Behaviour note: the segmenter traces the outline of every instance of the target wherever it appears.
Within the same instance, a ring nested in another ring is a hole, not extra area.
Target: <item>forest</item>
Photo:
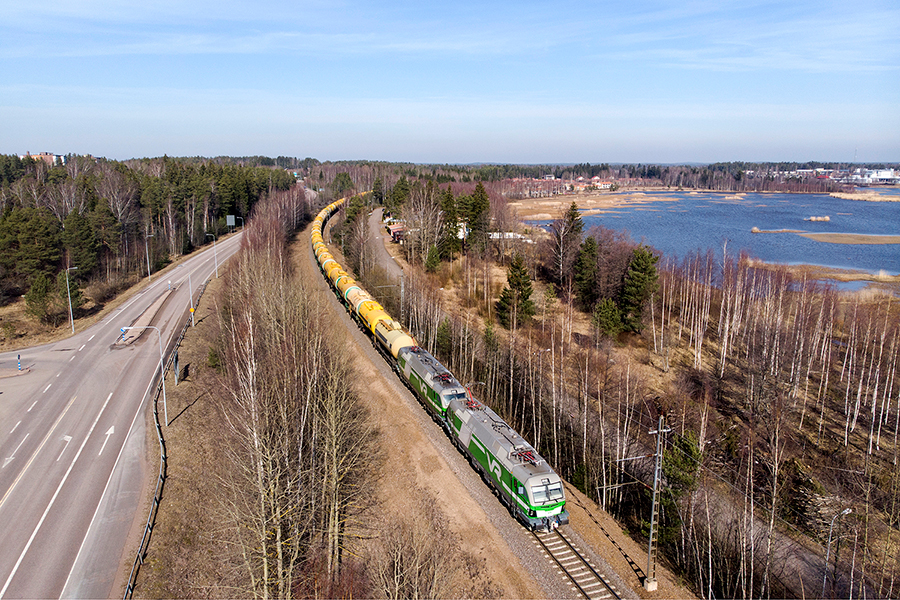
[[[166,157],[118,162],[84,156],[67,156],[64,164],[49,165],[42,160],[0,155],[0,306],[25,294],[29,313],[38,321],[56,324],[65,317],[65,277],[71,279],[74,309],[89,301],[98,306],[140,278],[161,268],[175,257],[212,242],[226,230],[226,214],[245,219],[261,196],[271,190],[288,190],[294,183],[294,177],[282,169],[174,159]]]
[[[723,248],[724,261],[704,248],[677,262],[608,228],[585,230],[575,203],[543,233],[515,227],[498,184],[441,185],[404,177],[379,197],[409,228],[401,250],[413,269],[406,276],[403,303],[365,252],[366,213],[360,200],[351,201],[338,235],[351,266],[393,314],[401,314],[420,344],[436,354],[460,380],[484,383],[475,392],[529,439],[556,469],[640,537],[648,534],[652,461],[627,459],[652,452],[657,419],[662,414],[670,432],[665,436],[659,538],[661,557],[703,597],[897,596],[900,534],[900,374],[900,322],[896,291],[839,292],[835,287],[794,275],[787,267],[758,265],[737,249]],[[826,589],[821,589],[822,562],[833,524],[835,534]],[[496,237],[491,233],[519,230],[523,237]],[[456,234],[464,220],[469,234],[464,243]],[[810,566],[809,553],[817,556],[818,567]]]
[[[351,348],[333,341],[347,336],[342,326],[321,319],[325,297],[312,279],[315,267],[299,257],[308,254],[308,237],[299,234],[321,203],[295,189],[267,192],[254,207],[240,247],[209,300],[209,317],[199,319],[191,334],[194,344],[181,347],[182,356],[194,366],[169,397],[180,395],[186,408],[178,425],[166,430],[171,468],[146,567],[141,573],[138,594],[149,597],[406,598],[493,597],[479,561],[462,551],[444,525],[446,519],[438,504],[422,490],[403,489],[403,494],[423,497],[421,509],[409,515],[374,493],[386,468],[384,443],[371,402],[363,401],[360,368],[352,359]]]
[[[508,183],[486,166],[433,166],[285,159],[144,159],[121,162],[70,155],[63,166],[0,155],[0,301],[7,303],[24,294],[34,318],[52,323],[64,318],[58,300],[62,274],[98,304],[180,254],[210,242],[226,231],[225,216],[265,215],[251,241],[221,303],[220,334],[210,361],[220,365],[230,397],[222,404],[233,463],[232,542],[244,549],[249,594],[323,593],[301,575],[314,559],[314,573],[335,574],[346,550],[346,527],[364,510],[355,491],[366,482],[338,431],[344,428],[366,441],[365,414],[350,391],[320,374],[340,370],[340,355],[324,351],[307,356],[300,336],[311,307],[288,290],[302,288],[287,266],[277,274],[260,266],[284,259],[286,214],[313,212],[288,169],[296,169],[319,194],[316,205],[365,189],[374,193],[351,200],[334,235],[358,279],[462,380],[480,382],[475,392],[529,440],[560,474],[597,501],[637,539],[648,534],[652,460],[627,460],[652,453],[659,416],[666,422],[659,535],[660,557],[703,597],[897,597],[900,532],[900,377],[897,372],[900,332],[896,294],[875,289],[850,295],[777,266],[758,265],[737,249],[723,248],[723,260],[705,248],[676,262],[612,229],[585,230],[575,203],[544,231],[522,227],[508,208]],[[410,265],[402,296],[375,264],[366,246],[368,210],[380,204],[407,224],[402,253]],[[620,167],[650,185],[684,185],[688,174],[710,190],[741,185],[746,164],[720,167]],[[416,544],[416,532],[400,531],[383,556],[381,594],[389,597],[390,552]],[[272,293],[268,303],[248,295],[249,277],[258,277]],[[283,507],[295,501],[318,509],[312,522]],[[834,526],[834,541],[824,587],[820,565]],[[437,564],[433,556],[422,560],[425,575]],[[611,172],[582,165],[570,172]],[[306,396],[277,392],[296,388],[307,390]],[[288,412],[304,418],[278,424]]]

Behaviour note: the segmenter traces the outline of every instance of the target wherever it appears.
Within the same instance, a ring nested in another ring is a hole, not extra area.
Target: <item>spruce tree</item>
[[[440,265],[440,253],[436,246],[431,246],[429,250],[424,264],[425,268],[428,273],[435,273]]]
[[[377,177],[373,183],[372,196],[372,201],[374,205],[379,206],[384,204],[384,187],[383,182],[381,177]]]
[[[52,297],[53,293],[51,281],[45,272],[39,271],[35,276],[29,291],[25,294],[26,312],[40,322],[46,321],[50,313],[53,301]]]
[[[610,298],[604,298],[597,303],[592,314],[592,323],[595,328],[602,333],[608,336],[613,337],[617,336],[622,330],[623,326],[620,312],[614,300]]]
[[[489,212],[490,204],[488,195],[482,183],[479,181],[465,209],[465,217],[469,228],[468,245],[482,252],[487,244],[487,238],[489,219]]]
[[[638,332],[642,331],[642,312],[644,306],[656,289],[658,284],[658,276],[656,265],[659,257],[653,254],[648,247],[642,245],[633,250],[633,255],[626,274],[619,304],[625,329],[629,331]]]
[[[440,194],[440,207],[443,214],[442,232],[440,242],[441,257],[452,261],[455,254],[461,250],[461,241],[459,238],[459,224],[457,204],[452,192],[451,186],[448,185],[446,190]]]
[[[409,181],[404,174],[397,182],[392,189],[390,195],[390,209],[398,214],[400,210],[410,197],[411,191]]]
[[[514,257],[509,269],[507,278],[508,286],[503,290],[497,303],[497,314],[502,325],[508,329],[514,329],[520,324],[526,321],[535,314],[534,304],[530,297],[533,290],[530,278],[524,263],[524,259],[518,252]]]

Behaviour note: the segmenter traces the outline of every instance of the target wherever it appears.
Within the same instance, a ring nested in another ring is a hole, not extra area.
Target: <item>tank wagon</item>
[[[313,221],[311,237],[312,248],[321,271],[346,309],[430,414],[445,430],[454,443],[517,519],[530,529],[553,529],[569,521],[561,479],[528,443],[492,410],[475,399],[469,390],[459,382],[453,374],[432,355],[418,346],[415,340],[399,323],[391,318],[380,304],[351,277],[347,274],[330,253],[323,237],[324,225],[346,199],[340,199],[325,207]]]

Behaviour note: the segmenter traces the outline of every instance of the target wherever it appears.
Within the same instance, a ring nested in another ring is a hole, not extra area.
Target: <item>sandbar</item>
[[[800,236],[820,242],[840,244],[868,244],[875,245],[900,244],[900,235],[879,235],[844,233],[799,233]]]
[[[878,192],[868,191],[866,192],[854,192],[850,193],[844,192],[834,192],[830,193],[830,196],[842,199],[858,201],[883,202],[900,202],[900,196],[884,194]]]

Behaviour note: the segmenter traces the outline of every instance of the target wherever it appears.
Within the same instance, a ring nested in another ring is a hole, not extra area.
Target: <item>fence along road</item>
[[[124,547],[134,519],[145,520],[142,492],[145,479],[143,462],[146,448],[144,416],[159,367],[159,343],[155,329],[147,329],[138,343],[116,347],[122,327],[131,326],[160,295],[170,294],[151,323],[161,331],[163,352],[167,351],[189,307],[188,271],[195,284],[215,275],[215,251],[221,264],[237,250],[240,236],[236,234],[183,263],[187,267],[154,274],[152,283],[94,326],[60,342],[0,355],[0,374],[11,374],[19,354],[25,374],[0,379],[0,528],[4,538],[0,550],[0,598],[105,597],[121,595],[116,579],[123,556],[130,565],[133,549]]]

